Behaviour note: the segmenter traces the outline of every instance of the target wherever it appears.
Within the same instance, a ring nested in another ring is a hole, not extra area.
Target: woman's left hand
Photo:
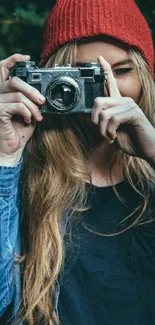
[[[109,143],[113,143],[115,141],[120,149],[122,149],[126,153],[132,156],[136,156],[144,159],[153,163],[155,163],[155,130],[145,115],[140,107],[136,104],[132,98],[128,97],[122,97],[119,91],[116,80],[109,64],[104,58],[100,56],[99,60],[104,70],[108,75],[108,90],[111,97],[99,97],[95,99],[91,117],[93,123],[99,126],[99,130],[101,135],[107,139]]]

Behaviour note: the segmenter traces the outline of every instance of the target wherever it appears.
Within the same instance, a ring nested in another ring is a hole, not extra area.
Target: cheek
[[[133,99],[136,103],[138,103],[140,98],[141,92],[141,88],[140,81],[136,78],[124,77],[126,78],[119,79],[121,78],[117,79],[117,84],[120,92],[123,98],[124,97],[129,97]]]

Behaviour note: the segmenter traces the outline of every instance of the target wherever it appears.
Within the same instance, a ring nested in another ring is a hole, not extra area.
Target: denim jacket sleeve
[[[3,314],[13,299],[14,289],[15,283],[14,285],[13,265],[15,246],[17,240],[19,228],[19,208],[18,189],[18,185],[21,163],[20,163],[15,167],[0,167],[0,317]]]

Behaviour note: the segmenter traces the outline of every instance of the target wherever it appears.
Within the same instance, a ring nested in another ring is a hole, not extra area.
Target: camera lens
[[[70,111],[76,105],[80,98],[80,90],[78,85],[75,81],[75,80],[69,77],[60,77],[49,84],[46,93],[46,97],[49,104],[52,108],[63,113]]]
[[[73,103],[76,95],[75,94],[75,89],[74,87],[70,87],[67,85],[62,84],[57,86],[53,89],[52,96],[52,101],[55,102],[60,103],[58,104],[65,106],[63,107],[69,106]]]

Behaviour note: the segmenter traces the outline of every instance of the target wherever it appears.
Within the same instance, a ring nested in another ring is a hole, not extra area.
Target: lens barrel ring
[[[47,100],[49,105],[57,111],[64,112],[64,113],[69,111],[73,109],[74,107],[80,100],[81,91],[79,86],[75,79],[72,78],[67,76],[60,76],[52,81],[48,86],[46,92],[46,98]],[[66,86],[66,91],[68,91],[68,99],[67,104],[63,101],[64,97],[63,90]]]

